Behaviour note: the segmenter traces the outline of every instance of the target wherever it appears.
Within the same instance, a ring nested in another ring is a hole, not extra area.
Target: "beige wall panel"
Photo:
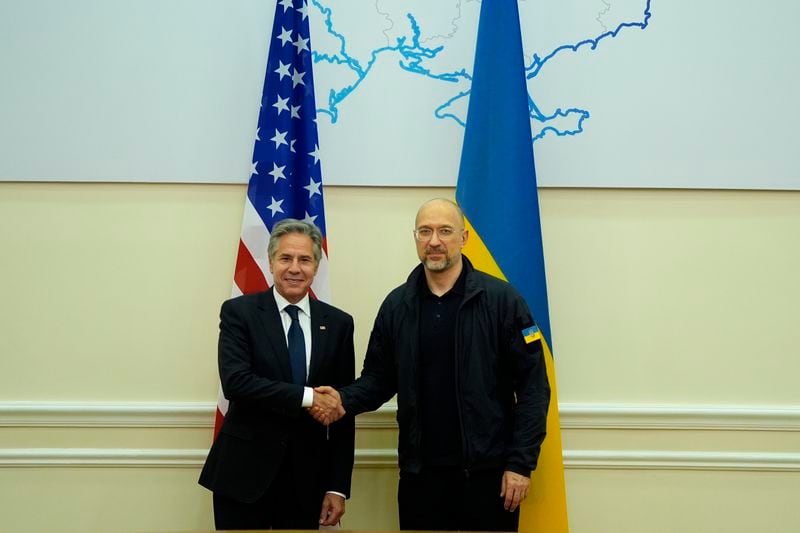
[[[166,449],[205,449],[210,445],[212,438],[212,428],[146,428],[142,427],[126,428],[113,428],[109,427],[91,428],[61,427],[56,428],[46,427],[31,428],[27,427],[4,427],[0,429],[3,448],[122,448],[147,449],[151,448]]]
[[[590,429],[578,430],[572,429],[562,430],[563,446],[565,450],[650,450],[728,452],[755,452],[788,453],[796,454],[800,448],[800,427],[793,431],[741,431],[669,429],[661,430]]]
[[[91,533],[114,531],[190,531],[213,530],[213,515],[211,511],[211,493],[196,484],[199,468],[62,468],[53,469],[25,468],[2,470],[3,481],[0,485],[0,530],[21,533],[49,531]],[[354,497],[348,500],[343,526],[347,529],[397,530],[396,492],[397,474],[394,469],[368,468],[356,470],[353,482]]]
[[[785,532],[800,530],[800,514],[797,510],[797,495],[800,491],[800,477],[783,473],[691,471],[595,470],[567,470],[566,481],[569,505],[570,532],[575,533],[668,533],[683,532],[724,533]]]
[[[795,324],[800,306],[800,192],[755,191],[595,190],[542,190],[542,212],[554,346],[560,401],[659,404],[797,404],[796,376],[800,370],[800,330]]]
[[[351,499],[346,502],[346,514],[341,525],[345,529],[362,530],[397,530],[399,526],[397,515],[397,486],[398,474],[395,468],[357,468],[354,472]]]
[[[97,533],[113,531],[171,531],[208,530],[213,528],[210,493],[195,483],[200,469],[192,468],[110,468],[58,468],[52,469],[21,468],[3,470],[0,485],[0,529],[17,533],[30,533],[47,531]]]
[[[121,401],[178,399],[190,401],[214,398],[216,387],[216,337],[219,303],[229,294],[242,211],[242,187],[218,186],[71,184],[4,184],[0,185],[0,244],[4,253],[0,274],[0,293],[4,295],[0,310],[0,400],[116,400]]]
[[[555,350],[561,402],[794,404],[800,330],[793,325],[800,303],[800,193],[744,191],[574,190],[546,189],[541,196]],[[242,186],[116,184],[5,184],[0,185],[0,242],[4,250],[0,286],[5,297],[0,307],[2,365],[0,399],[108,400],[213,400],[216,388],[215,352],[218,305],[229,293],[244,194]],[[329,188],[326,192],[333,300],[356,316],[358,358],[362,357],[375,311],[388,290],[402,282],[416,260],[410,234],[417,205],[432,196],[451,195],[453,189]]]

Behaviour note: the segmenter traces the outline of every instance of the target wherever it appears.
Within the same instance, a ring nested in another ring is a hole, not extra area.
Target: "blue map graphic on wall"
[[[519,0],[530,102],[530,118],[540,186],[701,187],[739,188],[738,177],[749,182],[746,188],[760,188],[754,172],[758,158],[743,166],[741,161],[752,148],[752,137],[729,124],[743,105],[734,94],[751,91],[755,79],[744,73],[742,60],[755,52],[739,31],[753,24],[744,14],[728,13],[717,6],[683,0],[656,3],[649,0]],[[309,0],[318,113],[326,184],[391,184],[451,186],[455,183],[468,101],[480,2],[476,0],[406,0]],[[789,164],[765,178],[763,188],[795,188],[800,184]],[[775,142],[758,142],[764,158],[773,162],[787,142],[780,134]],[[784,65],[784,77],[792,78],[782,87],[797,88],[797,65]],[[748,118],[769,126],[776,116]],[[368,135],[379,124],[381,135]],[[772,31],[761,34],[769,41]]]
[[[331,2],[312,0],[315,7],[322,13],[326,32],[341,44],[337,51],[327,52],[316,50],[313,55],[315,63],[327,63],[348,69],[355,76],[355,81],[340,88],[330,88],[327,93],[327,100],[319,110],[330,117],[331,123],[336,123],[339,113],[339,105],[359,87],[382,55],[394,55],[398,60],[398,67],[410,73],[426,77],[435,81],[454,84],[456,94],[434,110],[434,117],[442,119],[454,119],[460,126],[465,126],[464,101],[471,91],[462,87],[471,83],[470,67],[464,66],[452,71],[435,70],[438,56],[447,54],[447,44],[461,28],[464,17],[460,0],[454,4],[448,33],[423,38],[422,29],[414,13],[409,11],[396,22],[397,15],[389,11],[382,11],[381,2],[375,2],[374,8],[389,24],[382,34],[393,43],[371,49],[366,61],[360,60],[357,54],[351,51],[347,37],[336,30],[334,22],[334,8],[330,7]],[[618,21],[610,3],[602,0],[602,9],[592,13],[599,34],[591,38],[559,45],[543,54],[534,51],[528,57],[525,74],[529,80],[538,76],[547,63],[563,53],[577,51],[583,47],[595,48],[605,39],[615,38],[625,29],[646,29],[650,15],[650,0],[644,2],[644,8],[638,21]],[[530,109],[534,142],[548,131],[558,135],[573,135],[582,132],[582,122],[590,116],[589,110],[576,108],[556,109],[550,114],[542,113],[531,96]],[[567,11],[575,9],[569,2],[557,2],[554,6]],[[410,1],[393,8],[406,10]],[[474,25],[466,24],[471,31]],[[386,2],[388,10],[392,3]],[[444,44],[425,45],[440,42]],[[420,9],[427,4],[419,4]],[[571,127],[564,123],[572,123]]]

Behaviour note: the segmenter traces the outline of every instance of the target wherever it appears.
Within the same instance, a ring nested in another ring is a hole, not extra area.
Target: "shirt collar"
[[[273,290],[274,297],[279,311],[284,311],[288,305],[295,305],[300,308],[301,311],[310,317],[310,299],[308,293],[298,302],[296,304],[292,304],[281,295],[277,290]]]
[[[451,294],[459,296],[463,296],[465,294],[466,276],[466,268],[462,267],[460,274],[452,288],[448,292],[441,296],[442,298]],[[420,288],[424,297],[432,297],[436,296],[429,289],[426,278],[423,271],[423,274],[420,278]]]

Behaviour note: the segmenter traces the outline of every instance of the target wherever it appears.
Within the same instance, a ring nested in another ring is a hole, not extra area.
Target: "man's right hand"
[[[313,400],[312,406],[309,408],[309,412],[314,419],[326,426],[342,418],[346,413],[342,405],[340,395],[334,388],[327,386],[314,387]]]

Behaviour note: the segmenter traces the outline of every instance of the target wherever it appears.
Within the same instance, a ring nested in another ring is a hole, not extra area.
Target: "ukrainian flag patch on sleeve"
[[[535,324],[530,327],[522,330],[522,334],[524,338],[526,344],[529,344],[533,342],[542,338],[541,330]]]

